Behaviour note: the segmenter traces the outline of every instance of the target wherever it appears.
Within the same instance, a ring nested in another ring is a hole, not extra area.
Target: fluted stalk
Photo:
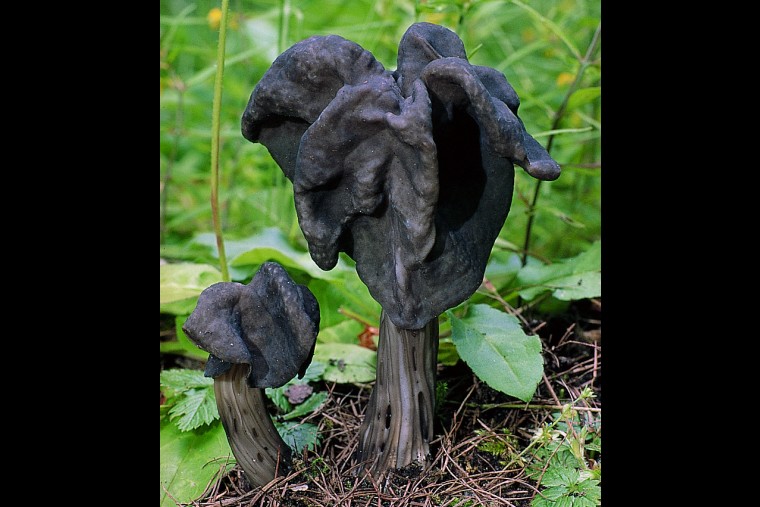
[[[233,453],[251,485],[257,487],[265,485],[277,476],[286,473],[291,468],[291,449],[282,439],[275,427],[265,405],[264,389],[247,387],[246,379],[250,366],[243,364],[233,364],[230,370],[223,374],[215,377],[214,388],[219,414]]]
[[[400,469],[415,463],[426,469],[431,459],[429,445],[433,432],[435,408],[435,389],[438,342],[438,318],[432,319],[423,329],[411,330],[399,328],[382,312],[379,330],[376,382],[369,399],[367,411],[360,429],[360,439],[356,455],[359,465],[358,472],[367,471],[375,478],[382,479],[393,469]]]

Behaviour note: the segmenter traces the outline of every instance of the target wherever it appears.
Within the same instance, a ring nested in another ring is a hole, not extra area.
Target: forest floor
[[[545,371],[532,400],[527,404],[494,390],[477,378],[464,363],[439,367],[437,381],[446,385],[445,401],[437,408],[436,436],[431,442],[432,463],[425,471],[413,468],[398,471],[390,477],[384,491],[372,480],[351,475],[352,458],[358,443],[358,432],[370,393],[369,389],[351,385],[327,383],[320,387],[329,393],[327,404],[303,421],[317,424],[321,440],[314,450],[295,457],[293,470],[262,488],[251,488],[237,466],[211,483],[200,500],[177,505],[181,507],[503,507],[528,507],[538,493],[537,482],[528,476],[525,465],[529,455],[519,456],[540,429],[553,421],[564,405],[578,399],[585,387],[591,388],[596,396],[574,405],[585,425],[594,422],[601,431],[601,299],[574,301],[565,313],[548,319],[531,321],[532,334],[538,334],[542,341]]]

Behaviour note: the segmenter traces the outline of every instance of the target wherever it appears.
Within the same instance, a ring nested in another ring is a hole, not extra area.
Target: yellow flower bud
[[[212,30],[218,30],[220,25],[222,14],[221,8],[214,7],[208,12],[207,19],[209,26]]]

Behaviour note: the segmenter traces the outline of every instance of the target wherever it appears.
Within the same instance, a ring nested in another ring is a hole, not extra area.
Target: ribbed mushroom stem
[[[214,379],[214,388],[218,410],[229,443],[237,462],[241,467],[251,485],[255,487],[266,485],[277,475],[281,475],[289,470],[291,465],[291,449],[281,438],[272,421],[266,408],[263,389],[247,387],[246,379],[250,366],[243,364],[233,364],[230,370]]]
[[[414,463],[426,468],[430,461],[429,442],[433,435],[438,337],[438,318],[432,319],[423,329],[409,330],[396,327],[383,311],[381,317],[378,346],[376,383],[370,396],[367,411],[360,429],[360,439],[355,459],[359,462],[358,473],[366,470],[374,477],[382,481],[390,470],[403,468]]]

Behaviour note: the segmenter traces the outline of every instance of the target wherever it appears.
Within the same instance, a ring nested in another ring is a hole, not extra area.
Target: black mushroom
[[[233,453],[251,485],[262,486],[291,468],[291,449],[280,437],[266,408],[263,388],[282,386],[297,375],[303,377],[313,355],[320,319],[318,302],[309,289],[294,282],[282,266],[272,261],[263,264],[248,285],[223,281],[212,285],[201,293],[195,308],[183,326],[183,330],[194,343],[210,354],[204,375],[214,378],[214,388],[219,414]]]
[[[357,272],[382,308],[376,380],[359,438],[358,467],[379,478],[392,469],[429,462],[433,427],[439,315],[469,298],[481,284],[491,249],[507,217],[513,193],[515,163],[538,179],[555,180],[561,169],[542,146],[529,135],[517,114],[520,99],[503,74],[493,69],[469,64],[461,38],[447,28],[429,23],[416,23],[407,30],[399,45],[397,71],[388,71],[362,46],[336,35],[316,36],[301,41],[280,55],[255,87],[242,118],[242,133],[249,141],[264,144],[293,185],[296,211],[312,257],[321,269],[333,269],[342,250],[356,261]]]

